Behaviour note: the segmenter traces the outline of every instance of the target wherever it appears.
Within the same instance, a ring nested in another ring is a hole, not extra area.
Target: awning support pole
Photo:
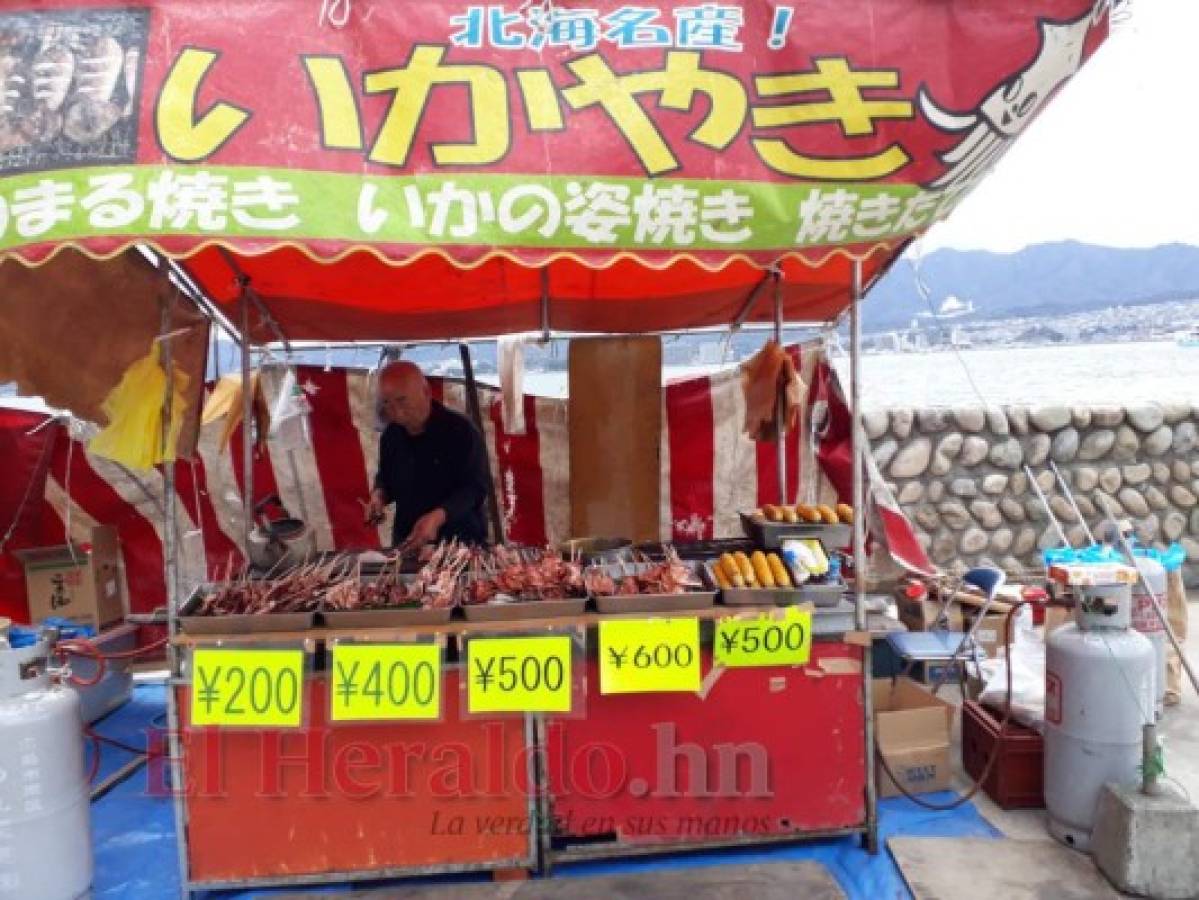
[[[482,419],[477,383],[474,376],[472,359],[469,345],[463,341],[459,346],[465,380],[466,398],[471,419],[481,435],[485,434]],[[496,492],[497,486],[493,478],[491,488],[487,494],[487,501],[495,542],[502,544],[506,540]]]
[[[174,288],[167,283],[162,293],[160,316],[161,339],[160,354],[162,366],[166,374],[166,378],[162,403],[162,418],[160,426],[160,453],[162,465],[164,499],[163,506],[163,526],[164,576],[167,607],[172,615],[178,613],[178,576],[174,448],[170,446],[171,424],[174,411],[173,342],[168,336],[172,329],[172,307]]]
[[[861,261],[854,261],[852,273],[850,316],[850,389],[852,488],[851,504],[853,509],[852,542],[855,597],[855,626],[858,631],[866,631],[865,584],[866,557],[864,544],[867,509],[865,504],[863,454],[866,450],[862,425],[860,360],[861,352],[861,329],[860,308],[863,286]],[[862,677],[865,752],[866,814],[865,848],[872,853],[878,852],[877,786],[875,780],[875,743],[872,686],[872,641],[863,648]]]
[[[548,344],[551,339],[551,333],[549,299],[549,279],[548,268],[544,266],[539,270],[540,280],[540,308],[541,344]]]
[[[776,460],[778,483],[778,501],[780,505],[788,505],[786,451],[786,398],[784,392],[777,392],[776,403]],[[780,272],[776,269],[773,274],[774,286],[774,339],[781,349],[783,340],[782,295],[782,281]]]
[[[254,437],[253,430],[254,399],[251,389],[250,313],[249,278],[244,275],[238,275],[241,288],[240,307],[242,341],[240,347],[241,354],[242,408],[243,530],[243,546],[248,566],[250,555],[250,536],[252,528],[253,506],[253,453]]]

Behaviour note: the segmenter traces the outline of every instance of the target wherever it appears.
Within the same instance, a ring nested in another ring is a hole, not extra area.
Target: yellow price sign
[[[600,683],[601,694],[665,692],[698,692],[701,682],[700,668],[699,621],[693,618],[601,621],[599,625]]]
[[[330,717],[332,722],[355,721],[436,720],[441,718],[442,647],[433,643],[407,644],[338,644],[332,651],[330,679]]]
[[[726,618],[718,621],[714,639],[714,657],[716,662],[727,667],[752,667],[802,665],[809,661],[811,646],[811,610],[788,607],[782,611],[753,618]]]
[[[300,649],[209,649],[195,649],[192,655],[191,723],[200,726],[223,726],[296,728],[301,726],[304,700],[304,652]]]
[[[572,639],[566,634],[537,637],[474,638],[467,642],[467,699],[469,713],[569,713],[572,706],[571,651]]]

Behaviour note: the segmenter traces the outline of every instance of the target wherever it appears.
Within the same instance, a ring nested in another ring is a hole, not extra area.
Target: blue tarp
[[[128,780],[92,805],[96,871],[93,896],[98,900],[157,900],[178,895],[178,860],[172,804],[168,797],[150,794],[147,769]],[[720,864],[810,861],[822,863],[852,900],[888,900],[911,897],[890,855],[884,850],[873,857],[860,847],[856,837],[772,848],[690,854],[623,861],[594,862],[558,868],[554,877],[573,877]],[[880,802],[880,843],[893,836],[1000,837],[1000,833],[984,820],[971,803],[950,812],[931,812],[901,797]],[[131,702],[96,725],[97,732],[135,746],[145,746],[145,732],[164,725],[165,688],[143,685],[136,688]],[[107,745],[102,753],[101,778],[133,757]],[[942,804],[954,799],[952,794],[931,794],[926,799]],[[259,891],[227,895],[240,897],[269,896],[275,892]]]

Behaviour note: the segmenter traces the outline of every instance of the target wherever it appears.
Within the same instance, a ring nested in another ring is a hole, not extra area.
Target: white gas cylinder
[[[1167,654],[1167,638],[1165,628],[1153,607],[1153,598],[1145,589],[1145,585],[1139,582],[1133,589],[1131,619],[1133,628],[1148,638],[1153,645],[1156,657],[1154,693],[1156,713],[1160,716],[1163,709],[1166,686]],[[1161,604],[1165,604],[1167,596],[1167,572],[1158,560],[1145,557],[1137,557],[1137,566],[1152,592]]]

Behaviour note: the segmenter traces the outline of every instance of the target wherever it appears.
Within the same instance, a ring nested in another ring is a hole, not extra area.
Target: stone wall
[[[1117,514],[1135,521],[1142,541],[1160,546],[1179,541],[1187,551],[1189,576],[1199,575],[1199,404],[1147,404],[1130,408],[1065,406],[883,410],[868,412],[863,419],[876,462],[934,562],[948,569],[990,562],[1012,573],[1041,569],[1039,550],[1058,545],[1058,537],[1022,467],[1027,464],[1074,545],[1081,546],[1086,537],[1048,464],[1055,460],[1092,531],[1103,521],[1104,498]]]

